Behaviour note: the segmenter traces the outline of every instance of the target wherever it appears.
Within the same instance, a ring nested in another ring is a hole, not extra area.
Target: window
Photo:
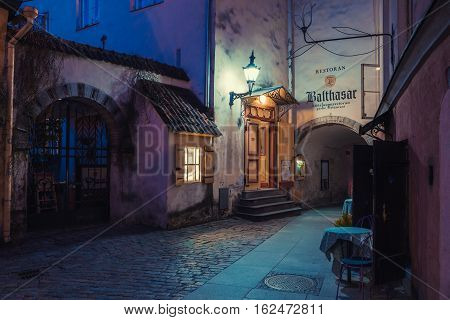
[[[98,17],[99,11],[98,0],[77,0],[77,28],[82,29],[87,27],[98,23]]]
[[[36,30],[44,31],[48,32],[49,30],[49,16],[48,12],[43,12],[45,13],[39,13],[39,14],[36,19],[33,28]]]
[[[147,7],[162,3],[165,0],[132,0],[132,10],[138,10]]]
[[[185,161],[184,162],[184,182],[200,182],[201,177],[200,176],[200,157],[201,151],[200,147],[185,147],[184,150]]]
[[[378,108],[380,101],[380,66],[377,64],[361,64],[361,91],[362,95],[361,102],[361,117],[364,119],[373,119],[374,116]]]
[[[303,155],[297,155],[295,161],[295,179],[297,180],[301,180],[305,179],[306,173],[306,162]]]
[[[329,188],[329,161],[327,160],[321,160],[321,190],[328,190]]]

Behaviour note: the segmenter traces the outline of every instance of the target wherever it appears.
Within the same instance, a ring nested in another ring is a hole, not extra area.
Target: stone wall
[[[235,101],[234,105],[230,108],[229,104],[229,91],[246,92],[248,89],[242,68],[248,64],[251,51],[254,50],[256,58],[255,63],[262,68],[254,88],[276,85],[283,85],[287,88],[288,78],[288,63],[287,59],[288,45],[287,16],[287,0],[260,0],[256,2],[252,1],[230,0],[228,1],[216,1],[215,32],[216,45],[215,52],[215,72],[214,76],[215,88],[214,102],[215,114],[215,120],[223,136],[216,139],[215,148],[218,160],[214,185],[214,200],[218,201],[218,188],[223,187],[230,187],[230,206],[244,186],[244,127],[240,100]]]

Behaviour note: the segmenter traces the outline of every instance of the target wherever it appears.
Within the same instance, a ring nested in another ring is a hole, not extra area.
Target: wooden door
[[[247,126],[246,135],[246,187],[253,189],[258,188],[259,184],[259,129],[259,124],[256,122],[248,122]]]
[[[259,182],[260,188],[269,188],[269,164],[270,160],[269,139],[269,123],[262,122],[259,126],[259,164],[260,162],[259,169]]]

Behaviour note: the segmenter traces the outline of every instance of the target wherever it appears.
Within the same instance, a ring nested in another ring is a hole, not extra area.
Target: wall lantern
[[[295,180],[304,180],[306,176],[306,163],[305,159],[303,155],[300,154],[295,157]]]
[[[248,92],[244,93],[240,93],[230,92],[230,103],[229,101],[230,108],[234,103],[234,101],[248,95],[252,95],[253,87],[255,83],[261,68],[254,63],[255,59],[254,53],[253,49],[250,58],[249,56],[250,61],[248,65],[244,67],[243,68],[244,73],[248,86]]]

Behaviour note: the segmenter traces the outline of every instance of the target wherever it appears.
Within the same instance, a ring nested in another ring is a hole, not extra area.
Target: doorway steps
[[[299,214],[301,211],[301,207],[290,199],[289,195],[285,191],[278,189],[264,189],[260,190],[255,190],[243,191],[240,196],[236,207],[235,208],[235,213],[239,216],[252,220],[265,219],[271,218],[276,216],[295,215]]]

